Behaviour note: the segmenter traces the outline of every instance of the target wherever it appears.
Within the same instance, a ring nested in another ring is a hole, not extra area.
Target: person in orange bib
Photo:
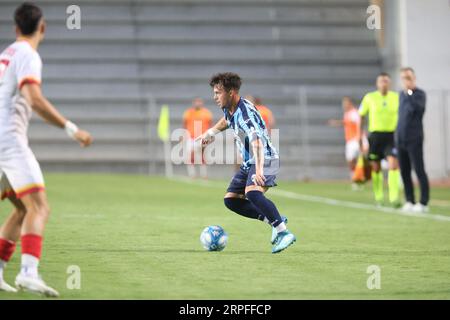
[[[345,139],[346,143],[345,148],[345,157],[349,167],[352,180],[354,181],[355,174],[355,170],[360,152],[359,142],[360,128],[360,117],[357,109],[350,97],[346,96],[342,98],[343,119],[330,119],[328,122],[329,125],[335,127],[343,127],[344,129]],[[363,150],[365,149],[367,152],[368,146],[367,138],[363,138],[364,143]],[[362,182],[361,179],[357,182]]]
[[[263,104],[261,99],[259,97],[255,97],[254,100],[254,104],[256,108],[260,113],[266,125],[266,127],[270,135],[271,130],[275,127],[275,119],[272,112],[267,106]]]
[[[203,155],[201,156],[201,160],[197,160],[196,154],[202,154],[202,150],[197,150],[194,143],[194,139],[208,130],[212,124],[212,114],[204,105],[203,99],[199,98],[195,98],[192,103],[192,106],[185,111],[183,115],[183,126],[187,131],[186,144],[187,152],[191,154],[190,158],[187,164],[188,177],[195,178],[196,176],[195,164],[200,164],[200,177],[207,179],[207,171]]]

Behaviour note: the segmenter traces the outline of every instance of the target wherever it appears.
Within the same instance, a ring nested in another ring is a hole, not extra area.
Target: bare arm
[[[256,169],[255,182],[258,185],[263,186],[265,185],[264,168],[264,150],[262,141],[258,138],[257,138],[251,142],[253,154],[255,159],[255,165]]]
[[[210,143],[214,140],[214,136],[218,133],[223,131],[227,129],[228,127],[227,120],[226,122],[225,117],[222,117],[213,127],[209,129],[204,133],[195,139],[195,141],[201,141],[202,145],[205,145]]]
[[[358,134],[358,139],[361,151],[363,147],[363,140],[362,142],[364,135],[364,130],[366,119],[366,117],[364,116],[360,116],[360,120]]]
[[[36,84],[26,84],[22,87],[21,92],[24,97],[31,106],[34,111],[43,119],[51,124],[63,129],[70,133],[73,138],[79,142],[82,147],[86,146],[91,145],[92,139],[89,133],[85,131],[79,129],[72,123],[65,118],[42,94],[40,86]]]
[[[51,124],[56,126],[60,128],[64,128],[67,121],[56,109],[42,94],[40,86],[35,84],[26,84],[22,87],[21,92],[22,94],[33,109],[38,115]]]
[[[227,129],[228,126],[224,116],[210,129],[216,130],[220,132],[221,132]]]

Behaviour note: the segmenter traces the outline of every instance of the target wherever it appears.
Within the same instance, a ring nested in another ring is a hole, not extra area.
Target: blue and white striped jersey
[[[278,159],[279,157],[278,153],[274,146],[273,146],[265,124],[260,114],[252,103],[245,99],[241,98],[233,115],[229,114],[228,109],[223,108],[224,115],[229,128],[233,129],[237,148],[240,150],[243,161],[242,166],[247,169],[250,165],[255,163],[254,157],[251,153],[252,148],[250,143],[254,140],[258,138],[262,141],[264,148],[264,156],[266,160]],[[245,137],[243,142],[239,134],[240,132],[244,133]]]

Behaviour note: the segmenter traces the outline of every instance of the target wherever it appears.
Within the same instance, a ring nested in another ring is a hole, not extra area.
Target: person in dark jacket
[[[422,122],[426,103],[426,95],[424,91],[416,87],[416,78],[414,70],[411,67],[401,68],[401,79],[403,90],[400,94],[399,117],[396,132],[396,136],[400,169],[403,182],[406,201],[402,209],[403,211],[422,212],[420,213],[428,212],[429,192],[429,181],[424,167],[423,148],[424,135]],[[414,190],[411,174],[412,167],[415,170],[420,186],[421,195],[419,203],[415,203]]]

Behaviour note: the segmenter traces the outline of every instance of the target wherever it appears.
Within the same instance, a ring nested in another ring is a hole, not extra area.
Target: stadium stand
[[[196,95],[204,98],[217,119],[221,113],[213,103],[208,80],[213,73],[221,71],[237,71],[244,79],[242,94],[259,95],[274,112],[280,129],[281,178],[347,178],[343,153],[343,133],[326,126],[327,119],[341,116],[340,100],[343,95],[350,95],[358,102],[365,92],[373,89],[373,81],[381,66],[374,33],[366,28],[368,1],[362,0],[284,0],[276,1],[254,0],[244,1],[190,0],[142,1],[77,1],[81,8],[82,17],[81,30],[67,30],[66,23],[68,1],[40,1],[48,23],[48,33],[40,51],[44,64],[44,92],[63,113],[94,134],[95,143],[88,151],[75,148],[65,135],[34,117],[30,130],[30,142],[44,170],[152,173],[163,173],[162,143],[157,139],[156,128],[159,107],[164,103],[170,106],[172,129],[181,127],[182,112]],[[12,16],[16,1],[3,1],[0,16],[0,47],[4,48],[14,37]],[[229,176],[229,171],[211,169],[211,176]]]

